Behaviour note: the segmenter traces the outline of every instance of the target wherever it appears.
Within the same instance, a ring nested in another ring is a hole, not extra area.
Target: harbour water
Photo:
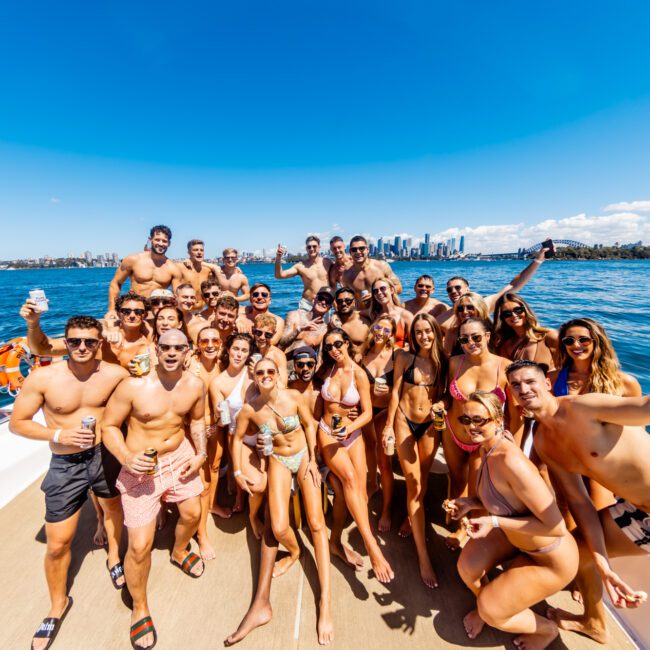
[[[522,292],[523,297],[531,304],[543,326],[557,327],[568,319],[581,316],[592,317],[603,324],[613,342],[624,370],[638,377],[645,395],[650,392],[650,261],[547,261]],[[68,316],[82,313],[102,317],[106,310],[108,285],[115,271],[111,268],[47,269],[0,272],[0,342],[23,335],[27,328],[17,312],[31,289],[37,287],[44,289],[49,300],[49,311],[42,317],[42,325],[47,334],[60,334]],[[446,302],[445,283],[447,278],[457,275],[467,278],[473,290],[485,295],[497,291],[526,265],[520,261],[469,262],[396,262],[392,266],[404,286],[403,299],[412,298],[414,280],[425,272],[433,277],[437,286],[435,296]],[[271,310],[283,316],[295,307],[300,296],[301,284],[300,279],[274,280],[272,264],[257,264],[242,267],[251,282],[264,281],[273,289]]]

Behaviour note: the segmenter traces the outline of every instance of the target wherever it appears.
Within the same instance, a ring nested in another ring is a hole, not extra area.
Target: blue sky
[[[91,3],[13,3],[0,13],[0,217],[3,223],[0,259],[84,251],[128,253],[140,249],[150,224],[167,223],[174,231],[172,254],[181,255],[187,238],[204,237],[210,255],[230,244],[250,251],[273,247],[279,241],[297,249],[308,232],[382,235],[465,234],[469,251],[506,250],[537,242],[547,234],[593,242],[650,238],[650,127],[650,54],[643,31],[650,18],[648,3],[627,2],[616,11],[610,3],[543,3],[416,2],[412,3],[301,2],[241,2],[221,7],[212,2],[159,3],[140,6],[116,2],[101,8]]]

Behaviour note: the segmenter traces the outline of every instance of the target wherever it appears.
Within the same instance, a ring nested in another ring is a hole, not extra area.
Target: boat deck
[[[336,638],[330,647],[342,649],[372,647],[391,649],[471,647],[484,648],[512,647],[513,636],[486,628],[477,640],[470,641],[463,631],[462,618],[473,606],[473,598],[460,581],[455,568],[455,557],[444,545],[440,525],[443,513],[429,513],[435,523],[429,525],[429,544],[441,587],[432,591],[425,587],[419,577],[412,539],[400,539],[394,531],[379,536],[397,577],[393,583],[385,586],[372,577],[366,556],[364,570],[354,573],[335,558],[332,565],[333,608]],[[217,559],[208,563],[204,575],[197,581],[184,576],[168,562],[173,532],[173,517],[156,537],[149,588],[150,606],[159,637],[157,649],[191,648],[199,650],[222,647],[223,639],[234,631],[251,601],[257,573],[259,544],[246,527],[247,515],[237,515],[230,520],[210,521],[211,536],[217,552]],[[3,553],[0,558],[0,574],[3,578],[4,606],[0,608],[0,646],[6,648],[27,648],[35,628],[48,610],[49,604],[42,565],[44,549],[43,499],[38,480],[0,511]],[[74,545],[69,580],[74,603],[53,647],[65,650],[127,649],[130,614],[124,593],[112,589],[105,565],[105,552],[92,544],[95,520],[91,502],[84,507]],[[315,595],[319,586],[309,536],[302,531],[298,535],[304,547],[300,563],[272,584],[273,620],[239,644],[240,648],[305,649],[317,648]],[[564,632],[551,648],[585,649],[602,647],[586,638]],[[616,623],[610,618],[611,640],[607,647],[615,650],[634,647]],[[579,611],[566,591],[549,599],[552,604]],[[346,531],[351,545],[365,556],[357,530],[352,524]],[[445,477],[432,475],[430,489],[442,493]],[[403,504],[404,488],[401,480],[397,484],[395,504]],[[377,495],[370,503],[375,522],[379,503]],[[400,522],[404,511],[396,512],[394,522]]]

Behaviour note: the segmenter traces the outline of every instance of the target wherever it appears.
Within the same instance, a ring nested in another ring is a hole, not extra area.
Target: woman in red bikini
[[[486,624],[504,631],[517,634],[513,644],[521,650],[546,648],[560,634],[556,623],[533,612],[530,608],[566,586],[576,576],[579,556],[576,542],[568,531],[552,494],[539,472],[504,430],[501,399],[495,392],[476,391],[464,401],[460,418],[464,433],[480,450],[480,462],[476,480],[476,498],[457,498],[448,503],[448,509],[456,520],[475,510],[487,511],[487,515],[465,520],[471,538],[460,554],[458,568],[460,576],[477,598],[477,607],[467,614],[462,621],[469,639],[475,639]],[[507,561],[507,568],[494,579],[486,582],[486,575],[490,570]]]
[[[388,410],[387,423],[381,436],[385,447],[388,438],[394,437],[398,454],[406,482],[408,516],[400,530],[400,536],[408,536],[412,531],[416,547],[420,572],[423,582],[430,588],[437,587],[437,579],[427,550],[425,529],[424,500],[428,477],[440,439],[433,426],[432,407],[443,398],[446,390],[447,360],[443,351],[441,330],[434,318],[428,314],[419,314],[414,318],[410,341],[410,352],[400,351],[396,354],[394,365],[394,383]]]
[[[478,390],[487,390],[493,392],[498,398],[503,407],[506,402],[506,390],[507,382],[505,370],[509,360],[489,352],[490,333],[486,324],[482,319],[472,318],[466,320],[460,325],[458,338],[463,354],[451,358],[449,366],[449,391],[451,402],[446,417],[446,428],[443,434],[443,446],[450,476],[449,499],[463,496],[468,486],[468,475],[477,470],[479,444],[471,440],[459,420],[463,413],[463,406],[467,400],[466,396]],[[466,536],[465,531],[460,527],[456,532],[447,537],[446,544],[452,550],[458,548]]]

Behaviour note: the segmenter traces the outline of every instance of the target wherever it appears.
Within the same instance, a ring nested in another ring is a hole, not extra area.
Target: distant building
[[[91,264],[93,259],[93,256],[91,251],[88,251],[84,252],[83,256],[88,264]]]
[[[379,252],[383,253],[384,247],[384,242],[383,237],[380,237],[377,242],[377,248]]]
[[[451,239],[450,246],[450,254],[454,254],[452,253],[456,252],[456,239],[455,237]]]
[[[465,249],[465,237],[461,235],[460,240],[459,247],[459,251],[460,253],[464,253]]]
[[[399,255],[401,247],[402,241],[400,236],[396,236],[394,239],[394,244],[393,248],[396,255]]]

